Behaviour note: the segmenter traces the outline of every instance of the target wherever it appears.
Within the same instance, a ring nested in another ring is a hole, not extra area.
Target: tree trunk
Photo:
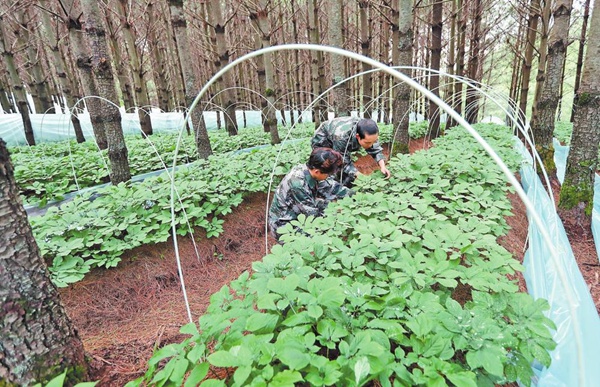
[[[54,113],[54,106],[50,97],[47,86],[46,77],[41,65],[41,59],[43,56],[43,50],[39,50],[39,46],[36,40],[31,38],[31,33],[37,29],[35,20],[32,19],[32,15],[28,8],[24,7],[16,12],[15,15],[18,19],[19,27],[15,34],[20,37],[24,43],[25,41],[27,62],[25,66],[26,72],[30,78],[29,84],[29,88],[36,110],[38,114]]]
[[[217,0],[210,0],[206,3],[208,10],[208,15],[210,18],[210,23],[214,29],[216,41],[217,57],[215,61],[216,68],[220,70],[230,62],[229,46],[226,39],[226,22],[224,16],[221,2]],[[225,114],[225,127],[230,136],[237,135],[238,129],[236,120],[234,92],[231,88],[234,86],[232,71],[227,71],[223,76],[223,85],[224,89],[222,93],[222,101]]]
[[[293,54],[295,66],[294,77],[294,90],[296,97],[297,104],[291,108],[291,113],[293,117],[293,110],[297,108],[298,114],[298,123],[302,123],[302,117],[301,113],[305,107],[304,100],[304,94],[301,92],[303,84],[301,82],[302,76],[301,72],[300,51],[294,49]],[[290,0],[290,9],[292,25],[292,31],[293,41],[299,42],[299,38],[298,25],[295,0]],[[305,68],[309,66],[301,66]]]
[[[197,95],[199,90],[196,84],[196,76],[192,64],[193,64],[188,37],[187,22],[182,1],[173,0],[169,0],[169,4],[171,17],[171,22],[174,32],[177,45],[177,51],[183,75],[186,105],[190,106]],[[196,146],[199,158],[206,159],[212,154],[212,150],[203,114],[203,109],[200,103],[190,112],[193,128],[194,126]]]
[[[321,85],[319,81],[320,69],[323,65],[322,56],[320,52],[310,51],[311,63],[311,78],[313,106],[313,120],[316,129],[325,120],[323,115],[327,112],[323,110],[323,102],[314,100],[325,90],[321,90]],[[318,22],[318,13],[317,0],[308,0],[307,3],[308,29],[310,43],[315,44],[320,44],[320,36]]]
[[[81,4],[85,20],[84,29],[91,53],[90,63],[99,96],[113,103],[104,101],[96,106],[97,110],[90,108],[90,118],[93,125],[103,126],[108,145],[108,157],[110,161],[110,181],[115,185],[130,180],[131,176],[128,161],[128,151],[124,139],[119,108],[113,104],[118,102],[115,84],[112,69],[112,60],[106,39],[106,33],[101,18],[101,13],[96,0],[82,0]]]
[[[155,72],[153,78],[156,84],[156,89],[158,104],[159,108],[163,111],[169,111],[174,110],[174,104],[170,104],[170,99],[172,102],[172,95],[167,85],[167,81],[172,78],[167,70],[166,65],[167,63],[158,39],[156,29],[160,27],[157,25],[153,25],[153,27],[148,29],[148,38],[151,67]],[[154,6],[152,1],[150,1],[147,6],[147,15],[150,20],[154,20]]]
[[[466,44],[466,13],[463,8],[464,4],[462,0],[457,0],[457,29],[458,33],[456,47],[457,47],[456,60],[456,68],[455,75],[458,77],[463,77],[464,75]],[[463,82],[455,82],[451,103],[452,108],[460,115],[463,110]],[[450,118],[445,127],[452,127],[458,125],[454,119]]]
[[[530,77],[536,38],[538,23],[540,16],[540,0],[531,0],[529,15],[527,26],[527,41],[522,66],[521,85],[519,99],[519,110],[518,112],[521,123],[524,123],[527,110],[527,100],[529,89]]]
[[[31,385],[37,382],[43,382],[64,371],[68,371],[68,381],[72,384],[87,378],[87,366],[82,342],[65,311],[55,287],[50,281],[48,272],[35,240],[19,195],[19,191],[14,178],[14,171],[4,141],[0,138],[0,284],[0,299],[2,306],[0,310],[0,379],[3,385]]]
[[[0,75],[0,106],[5,113],[16,113],[16,110],[13,105],[11,101],[8,97],[9,90],[8,83],[5,81],[4,76]]]
[[[91,60],[91,56],[83,38],[84,34],[81,19],[82,13],[78,7],[69,8],[72,13],[68,15],[69,45],[73,50],[77,67],[81,80],[80,84],[86,97],[85,103],[91,116],[91,111],[100,111],[102,102],[97,97],[99,93],[96,86],[92,72]],[[98,148],[102,150],[108,148],[107,136],[104,125],[95,124],[92,119],[92,126],[95,138]],[[77,15],[76,19],[73,15]]]
[[[569,29],[572,0],[558,0],[553,13],[554,24],[550,33],[548,44],[547,67],[546,75],[541,92],[535,103],[536,118],[532,121],[532,129],[536,143],[536,148],[548,173],[552,177],[556,177],[556,167],[554,161],[554,151],[552,141],[560,92],[568,42]]]
[[[510,90],[509,88],[508,115],[514,116],[517,112],[517,106],[522,74],[521,68],[522,60],[522,48],[524,47],[527,33],[523,23],[519,23],[518,31],[513,49],[514,51],[514,56],[512,64]],[[514,126],[514,121],[507,115],[505,120],[510,127]]]
[[[409,154],[409,126],[410,104],[411,89],[405,82],[401,82],[396,87],[393,108],[393,117],[392,122],[394,129],[392,156],[400,153]],[[394,20],[398,22],[397,29],[398,41],[397,45],[398,57],[394,64],[402,66],[412,66],[413,48],[413,0],[393,0],[397,7],[393,12]],[[409,77],[412,73],[407,68],[400,71]]]
[[[578,90],[574,124],[564,181],[561,189],[559,205],[561,212],[561,218],[565,221],[565,215],[569,215],[569,221],[574,222],[586,231],[591,231],[591,218],[593,206],[594,186],[595,173],[598,165],[598,147],[600,140],[600,97],[600,47],[600,2],[595,0],[592,12],[589,33],[589,40],[583,68],[580,86]]]
[[[590,0],[585,0],[584,11],[580,37],[579,42],[579,46],[574,87],[574,92],[575,96],[573,101],[573,105],[570,119],[570,123],[574,121],[574,117],[576,106],[577,101],[578,89],[580,84],[582,67],[583,65],[583,60],[586,42],[586,38],[589,15]]]
[[[25,90],[21,79],[18,73],[13,51],[13,47],[10,43],[5,41],[8,36],[6,29],[8,27],[2,15],[0,13],[0,49],[4,63],[12,84],[12,90],[16,100],[17,107],[23,122],[25,137],[28,145],[32,146],[36,144],[30,117],[30,111]]]
[[[46,40],[51,51],[53,60],[52,63],[56,71],[60,86],[62,92],[66,101],[67,108],[74,107],[77,101],[76,94],[76,90],[73,85],[72,76],[67,76],[67,69],[63,55],[61,55],[58,39],[54,32],[49,12],[45,11],[50,9],[48,0],[40,0],[41,7],[38,12],[42,22],[44,32],[39,35]],[[76,138],[78,143],[84,143],[85,139],[78,116],[79,108],[75,108],[71,111],[66,113],[71,115],[71,120]]]
[[[542,92],[546,78],[546,71],[548,48],[548,42],[549,26],[551,11],[551,1],[544,1],[543,5],[540,28],[540,39],[538,47],[538,67],[536,77],[536,82],[532,106],[532,110],[530,124],[532,128],[536,125],[535,121],[538,119],[537,106],[538,101],[541,97]]]
[[[124,65],[118,65],[114,70],[118,80],[118,85],[121,92],[121,97],[125,110],[128,111],[136,106],[137,101],[136,101],[133,90],[134,88],[131,81],[131,70],[130,66]],[[119,28],[111,15],[105,15],[106,24],[108,29],[107,33],[108,39],[107,39],[114,62],[119,64],[124,63],[123,53],[122,49],[124,49],[122,44],[118,43],[119,38],[117,36]]]
[[[262,57],[257,59],[257,72],[260,85],[263,91],[263,98],[261,102],[262,108],[262,121],[265,132],[269,132],[271,136],[271,142],[273,145],[281,142],[278,133],[275,102],[276,98],[280,93],[275,82],[274,70],[272,62],[272,56],[269,52],[262,55]],[[270,1],[265,0],[261,0],[256,3],[256,9],[249,9],[249,16],[257,31],[256,40],[257,49],[271,47],[270,42],[272,31],[269,19],[269,13]]]
[[[358,2],[360,18],[360,38],[361,52],[365,57],[371,57],[371,43],[372,37],[371,33],[370,12],[371,5],[369,0],[360,0]],[[362,97],[362,108],[364,112],[364,118],[372,118],[373,94],[372,73],[369,72],[362,75],[363,84]],[[371,70],[371,66],[363,62],[362,63],[362,71],[365,72]]]
[[[480,43],[482,38],[481,33],[482,11],[483,11],[482,0],[475,0],[472,11],[472,28],[470,46],[470,52],[468,66],[469,78],[477,82],[481,81],[480,63],[479,59],[482,52]],[[479,92],[472,87],[468,87],[465,102],[465,117],[468,123],[473,123],[477,122],[479,113]]]
[[[435,71],[439,71],[440,69],[442,45],[442,27],[443,3],[439,0],[432,0],[431,27],[431,59],[430,68]],[[436,103],[430,100],[429,105],[430,116],[429,119],[429,127],[428,132],[431,139],[437,138],[440,134],[440,117],[439,108]],[[429,87],[433,94],[438,97],[440,96],[439,87],[439,75],[431,72]]]
[[[345,57],[333,54],[330,59],[331,75],[331,86],[339,85],[332,90],[333,98],[333,106],[335,117],[344,116],[349,116],[350,112],[348,108],[348,92],[346,83],[339,84],[346,78],[345,67]],[[328,26],[328,32],[329,44],[336,47],[344,48],[344,38],[342,28],[342,22],[343,4],[342,0],[328,0],[329,15]]]
[[[121,16],[122,32],[125,42],[125,46],[129,59],[129,63],[131,67],[131,73],[133,77],[133,83],[136,100],[136,108],[142,132],[144,136],[153,135],[153,130],[149,112],[151,108],[147,90],[145,72],[142,66],[142,60],[139,55],[131,25],[131,20],[126,11],[128,0],[119,0],[116,4],[118,14]]]

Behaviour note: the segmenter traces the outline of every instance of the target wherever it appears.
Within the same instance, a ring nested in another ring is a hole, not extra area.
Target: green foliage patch
[[[292,386],[299,382],[317,386],[343,385],[360,386],[376,380],[382,386],[421,385],[493,386],[517,381],[530,386],[534,359],[547,366],[551,363],[548,353],[555,345],[550,332],[556,326],[544,316],[548,303],[518,292],[517,284],[506,276],[523,268],[496,240],[508,230],[504,217],[511,212],[504,175],[462,128],[454,128],[436,141],[436,148],[409,156],[402,155],[388,162],[395,175],[388,181],[378,176],[359,177],[356,195],[329,205],[323,218],[301,217],[283,230],[285,245],[275,245],[262,261],[254,263],[251,277],[247,271],[212,296],[207,311],[197,322],[184,325],[180,332],[190,336],[182,342],[167,345],[154,353],[145,376],[129,383],[129,387],[145,384],[161,386]],[[477,126],[513,171],[521,161],[512,149],[512,134],[504,126]],[[217,368],[227,375],[225,379],[217,378]]]
[[[113,267],[117,265],[123,252],[142,245],[166,241],[171,234],[171,183],[167,173],[136,183],[122,183],[116,186],[109,185],[93,193],[85,193],[58,207],[51,207],[44,216],[30,218],[34,235],[42,253],[48,264],[53,282],[58,286],[63,286],[81,279],[93,267]],[[226,156],[213,156],[207,160],[200,160],[177,170],[175,177],[176,198],[174,204],[174,211],[178,235],[186,235],[196,228],[205,230],[208,237],[219,236],[222,232],[223,217],[243,201],[243,196],[253,192],[266,192],[275,160],[281,146],[276,146]],[[275,185],[293,165],[304,162],[309,150],[308,140],[303,140],[297,143],[284,145],[283,154],[275,171]]]

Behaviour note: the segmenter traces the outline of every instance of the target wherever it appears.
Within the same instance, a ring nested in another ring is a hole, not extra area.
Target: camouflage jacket
[[[361,147],[356,137],[356,125],[360,119],[356,117],[339,117],[322,123],[316,131],[311,141],[312,148],[321,147],[329,147],[341,153],[344,158],[344,164],[349,164],[351,161],[351,153],[361,149]],[[384,158],[383,150],[378,140],[366,152],[370,155],[378,162]]]
[[[276,236],[275,231],[280,227],[294,220],[296,220],[299,214],[318,216],[322,215],[325,208],[330,201],[351,194],[352,191],[336,182],[331,178],[326,180],[327,184],[321,184],[311,176],[307,166],[303,164],[295,167],[285,176],[277,188],[275,193],[269,210],[268,223],[272,234]]]

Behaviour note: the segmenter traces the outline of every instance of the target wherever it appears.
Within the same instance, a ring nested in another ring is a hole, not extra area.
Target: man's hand
[[[385,179],[389,179],[391,177],[391,173],[385,166],[381,166],[380,169],[381,172],[385,175]]]

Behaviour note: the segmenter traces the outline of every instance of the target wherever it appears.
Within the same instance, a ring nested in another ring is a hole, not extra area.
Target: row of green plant
[[[43,143],[34,147],[17,147],[9,149],[15,166],[15,177],[23,198],[27,204],[36,204],[43,207],[50,201],[61,200],[67,193],[104,183],[109,182],[107,151],[99,151],[93,141],[80,144],[74,142]],[[126,136],[131,174],[135,175],[171,167],[179,135],[173,133],[153,135],[147,139],[137,136]],[[260,128],[241,129],[239,135],[230,137],[223,131],[210,132],[211,145],[215,154],[222,154],[259,145],[269,144],[271,137]],[[193,137],[183,134],[178,152],[177,165],[185,164],[198,159]],[[306,124],[295,126],[289,138],[306,138],[312,133],[312,127]],[[280,131],[283,137],[288,131],[283,127]]]
[[[44,143],[33,147],[22,146],[10,148],[12,160],[15,167],[15,177],[25,204],[44,206],[51,201],[62,200],[67,193],[109,182],[107,151],[99,151],[93,141],[80,144],[69,142]],[[137,136],[126,136],[131,174],[136,175],[171,167],[179,135],[174,133],[154,134],[147,139]],[[238,136],[229,136],[223,131],[209,131],[210,142],[215,154],[221,154],[271,143],[270,135],[261,128],[241,129]],[[177,165],[185,164],[198,159],[193,136],[183,134],[178,152]],[[295,139],[311,137],[315,126],[311,123],[297,125],[288,133],[289,128],[281,127],[279,130],[281,138]],[[427,122],[416,122],[410,124],[409,133],[412,138],[420,138],[427,133]],[[392,125],[381,125],[381,142],[389,142],[392,137]]]
[[[357,194],[329,205],[323,218],[302,217],[284,229],[284,245],[275,245],[262,261],[254,263],[251,277],[247,271],[212,296],[206,313],[195,323],[186,324],[180,331],[190,337],[157,350],[149,361],[147,374],[126,386],[150,385],[163,386],[332,386],[391,385],[462,386],[493,386],[517,381],[529,386],[533,375],[531,364],[536,360],[547,367],[551,361],[547,351],[555,347],[550,330],[556,327],[544,314],[548,302],[519,292],[517,283],[507,277],[523,268],[496,240],[508,230],[504,217],[510,214],[505,178],[494,163],[460,127],[436,141],[435,149],[392,159],[389,164],[395,175],[389,180],[361,176],[357,182]],[[514,171],[520,160],[512,150],[512,137],[506,127],[491,125],[485,131],[488,139]]]
[[[168,174],[164,173],[137,183],[122,183],[116,186],[110,185],[91,193],[85,193],[58,207],[52,207],[42,216],[30,218],[33,232],[42,254],[49,266],[52,279],[57,286],[63,286],[81,279],[93,267],[113,267],[117,265],[123,252],[141,245],[166,241],[171,234],[171,182]],[[223,216],[242,202],[244,195],[254,192],[266,192],[280,146],[268,147],[235,154],[213,156],[206,160],[200,160],[177,170],[175,177],[175,194],[174,210],[178,235],[186,235],[193,229],[204,229],[208,237],[218,236],[222,231]],[[274,171],[274,185],[294,165],[305,161],[310,150],[308,140],[283,145],[282,154]]]

